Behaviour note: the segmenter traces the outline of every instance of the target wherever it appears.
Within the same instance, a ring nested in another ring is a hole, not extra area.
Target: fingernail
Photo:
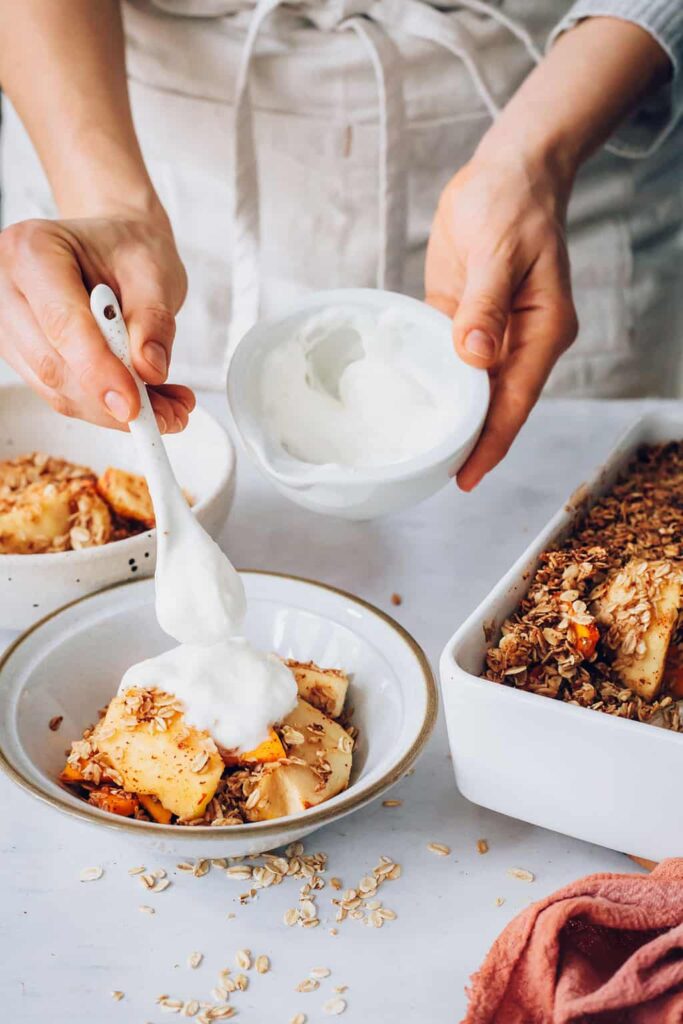
[[[495,355],[496,347],[492,339],[483,331],[477,329],[469,332],[465,339],[465,349],[473,355],[486,359],[490,359]]]
[[[168,369],[168,362],[166,350],[162,345],[156,342],[146,342],[143,346],[142,353],[146,360],[161,374],[166,376]]]
[[[121,422],[128,422],[130,418],[130,407],[128,402],[122,394],[114,391],[108,391],[104,396],[104,403],[114,418]]]
[[[165,418],[158,413],[156,416],[157,423],[160,433],[164,433],[167,432],[167,424]]]

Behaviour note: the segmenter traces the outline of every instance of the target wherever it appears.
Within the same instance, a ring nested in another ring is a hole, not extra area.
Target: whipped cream
[[[132,687],[156,688],[172,694],[183,703],[185,721],[201,730],[206,730],[221,747],[249,752],[267,738],[271,724],[282,720],[296,705],[297,689],[293,674],[276,656],[253,649],[244,634],[246,600],[242,580],[223,551],[203,529],[177,492],[182,505],[176,501],[153,464],[147,463],[147,475],[158,524],[157,566],[155,577],[157,622],[180,645],[129,668],[121,681],[119,693]]]
[[[129,668],[122,678],[120,693],[132,687],[149,688],[156,687],[172,694],[183,703],[185,720],[199,729],[208,731],[218,745],[227,749],[253,750],[266,738],[270,724],[282,720],[293,708],[296,702],[296,686],[292,673],[278,657],[255,650],[244,637],[236,636],[209,647],[183,644]]]
[[[230,637],[242,634],[246,610],[246,599],[241,579],[225,554],[197,522],[190,523],[172,519],[167,532],[158,545],[157,563],[155,579],[157,621],[164,631],[180,643],[208,647],[218,644]]]
[[[411,322],[405,313],[391,310],[376,311],[350,305],[325,310],[306,319],[290,337],[267,354],[259,380],[261,411],[269,438],[293,457],[307,463],[367,467],[386,465],[407,460],[440,444],[458,421],[452,383],[430,359],[422,336],[425,329]]]

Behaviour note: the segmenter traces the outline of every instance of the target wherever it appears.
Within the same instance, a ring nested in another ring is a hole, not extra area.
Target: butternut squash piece
[[[145,794],[138,794],[138,799],[141,805],[156,822],[163,824],[169,824],[173,817],[172,813],[165,808],[156,797]]]
[[[90,803],[101,809],[113,814],[126,817],[133,816],[138,806],[138,800],[134,795],[120,790],[114,790],[109,787],[102,787],[90,791],[88,799]]]
[[[241,765],[273,763],[279,761],[287,756],[285,749],[276,732],[271,728],[268,738],[252,751],[243,753],[236,751],[221,749],[221,755],[226,766],[231,767]]]

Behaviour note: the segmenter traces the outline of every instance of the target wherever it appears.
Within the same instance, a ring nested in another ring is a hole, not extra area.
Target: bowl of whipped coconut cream
[[[249,454],[280,492],[298,504],[321,513],[356,519],[372,518],[416,504],[446,485],[471,453],[483,425],[489,402],[488,374],[464,364],[452,350],[450,319],[422,302],[403,295],[371,289],[341,289],[311,294],[285,317],[258,322],[244,337],[235,350],[228,374],[228,397],[234,427]]]

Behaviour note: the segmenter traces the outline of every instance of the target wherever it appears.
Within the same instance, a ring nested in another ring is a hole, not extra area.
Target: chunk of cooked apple
[[[612,579],[598,610],[598,620],[608,627],[605,639],[615,652],[614,666],[623,684],[645,700],[652,701],[661,691],[668,650],[681,608],[681,574],[667,562],[632,559]]]
[[[353,742],[348,733],[327,715],[300,698],[296,707],[283,721],[281,731],[289,756],[303,763],[280,763],[266,769],[258,784],[259,796],[254,806],[248,808],[247,815],[251,821],[268,820],[298,813],[329,799],[347,787],[351,771]]]
[[[349,681],[347,676],[343,671],[335,669],[322,669],[313,662],[303,663],[288,659],[286,663],[291,670],[296,680],[299,696],[318,709],[333,718],[338,718],[342,712],[348,689]]]
[[[114,697],[95,731],[94,738],[99,750],[106,755],[121,777],[123,787],[131,793],[154,796],[164,808],[185,820],[201,816],[215,793],[225,767],[214,742],[207,734],[188,725],[180,712],[164,719],[165,727],[160,731],[153,721],[132,721],[125,694]]]
[[[121,469],[108,467],[97,481],[97,487],[100,493],[119,516],[142,523],[149,528],[153,528],[155,524],[154,510],[146,481],[143,476],[131,473]]]
[[[79,479],[45,482],[39,481],[30,485],[11,499],[0,502],[0,553],[28,554],[64,550],[106,543],[111,533],[111,522],[108,509],[96,493],[90,481]]]

